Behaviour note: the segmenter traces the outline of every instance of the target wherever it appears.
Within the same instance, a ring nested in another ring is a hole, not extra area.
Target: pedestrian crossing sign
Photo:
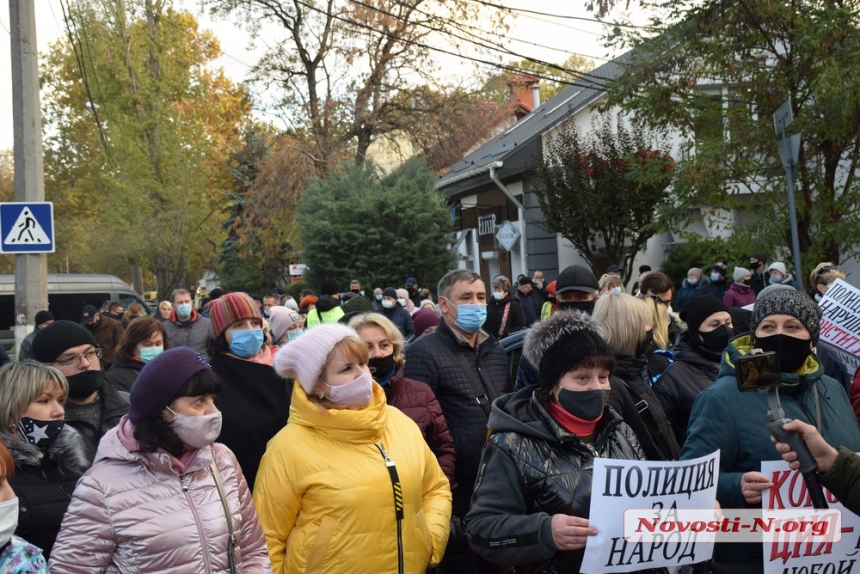
[[[0,253],[15,254],[40,253],[51,253],[55,251],[53,216],[53,204],[49,202],[7,202],[0,204]]]

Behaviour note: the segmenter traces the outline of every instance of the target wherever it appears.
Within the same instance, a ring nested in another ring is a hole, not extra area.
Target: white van
[[[141,303],[146,314],[152,313],[141,296],[122,280],[112,275],[88,274],[47,274],[48,309],[57,320],[66,319],[79,323],[83,307],[89,304],[101,309],[102,302],[109,299],[122,304],[127,309],[131,303]],[[11,350],[14,345],[15,305],[14,299],[15,289],[15,274],[0,274],[0,341],[7,350]],[[34,317],[29,317],[27,321],[32,321]]]

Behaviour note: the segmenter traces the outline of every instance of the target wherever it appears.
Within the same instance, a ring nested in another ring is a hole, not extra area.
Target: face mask
[[[103,378],[103,374],[101,370],[89,370],[67,378],[69,389],[68,397],[76,400],[84,399],[90,396],[102,387]]]
[[[262,312],[263,317],[268,318],[270,317],[270,309],[263,309]]]
[[[471,334],[477,332],[483,325],[486,320],[487,314],[487,307],[483,304],[467,304],[455,305],[452,303],[451,305],[457,308],[458,317],[455,320],[455,325],[464,331]]]
[[[576,417],[585,421],[594,421],[598,419],[602,416],[605,405],[610,392],[609,390],[599,389],[583,391],[572,391],[561,388],[557,399],[560,405],[569,413]]]
[[[329,389],[329,400],[336,405],[342,408],[349,409],[362,409],[368,406],[371,400],[373,391],[373,381],[369,373],[364,373],[352,381],[343,385],[333,387],[326,384]]]
[[[772,284],[779,284],[782,282],[782,278],[778,276],[771,276],[768,281]]]
[[[139,351],[139,357],[141,362],[147,363],[163,352],[163,346],[159,346],[157,347],[151,347],[141,348]]]
[[[176,305],[177,315],[181,317],[187,317],[191,315],[192,309],[192,305],[189,303],[185,303]]]
[[[745,286],[749,286],[751,282],[751,280],[750,279],[746,279],[739,282],[739,283]]]
[[[170,427],[183,443],[193,448],[199,449],[212,444],[219,437],[222,427],[222,413],[219,411],[211,414],[199,416],[193,416],[176,413],[168,405],[167,410],[171,412],[174,416],[174,420],[170,423]]]
[[[653,341],[654,334],[653,330],[648,330],[640,341],[637,345],[636,352],[635,356],[640,357],[645,354],[645,353],[651,345]]]
[[[585,302],[559,302],[558,306],[560,310],[575,310],[583,312],[590,315],[594,312],[595,301],[587,301]]]
[[[786,373],[793,373],[802,367],[811,353],[810,339],[801,339],[787,335],[781,334],[764,337],[756,337],[755,342],[755,346],[766,352],[776,352],[779,359],[781,372]]]
[[[690,286],[695,286],[698,282],[698,278],[694,279],[689,279],[688,277],[687,281]]]
[[[394,371],[395,365],[393,351],[391,354],[385,357],[371,358],[368,361],[368,366],[373,377],[378,383],[381,379],[385,379]]]
[[[383,300],[382,302],[382,306],[387,309],[391,309],[394,305],[394,301],[390,300]]]
[[[699,347],[710,354],[721,355],[728,345],[730,339],[734,336],[734,329],[724,324],[712,331],[705,333],[699,332],[700,343]]]
[[[406,300],[402,298],[398,298],[397,301],[400,305],[400,306],[405,308],[406,306]]]
[[[375,298],[378,301],[382,301],[383,297],[382,295],[376,295]]]
[[[295,340],[302,335],[303,331],[301,330],[293,330],[295,331],[290,331],[287,333],[287,337],[288,341],[293,341]]]
[[[505,292],[493,291],[492,296],[497,300],[502,300],[505,296]]]
[[[618,294],[622,293],[622,291],[620,287],[613,287],[610,289],[612,293]]]
[[[257,328],[241,331],[234,331],[231,335],[232,341],[229,346],[230,352],[239,357],[245,359],[255,356],[260,350],[264,340],[263,329]]]
[[[4,502],[0,503],[0,547],[5,546],[9,541],[17,528],[18,522],[18,498],[16,497]]]
[[[43,421],[24,416],[18,424],[18,432],[27,442],[42,449],[46,448],[56,440],[64,427],[65,420]]]
[[[713,282],[719,282],[722,276],[717,273],[712,273],[710,276],[710,280]]]

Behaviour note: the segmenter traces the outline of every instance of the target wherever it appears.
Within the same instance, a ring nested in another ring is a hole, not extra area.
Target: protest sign
[[[711,559],[714,543],[698,542],[700,533],[687,529],[683,532],[652,533],[648,537],[641,535],[624,537],[624,514],[631,509],[648,509],[655,515],[672,514],[674,509],[713,509],[715,504],[717,480],[719,469],[719,452],[693,460],[667,462],[595,459],[594,464],[589,524],[598,530],[598,535],[589,537],[580,571],[587,574],[631,572],[651,568],[678,566],[700,562]]]
[[[775,540],[763,543],[764,574],[822,573],[827,572],[847,574],[860,572],[858,549],[860,542],[860,517],[848,511],[825,489],[829,510],[824,513],[841,512],[841,538],[835,542],[813,541],[804,536],[786,532]],[[763,508],[779,510],[786,509],[808,509],[811,517],[815,515],[803,476],[797,471],[791,471],[784,461],[762,461],[761,472],[773,482],[774,488],[763,491]]]

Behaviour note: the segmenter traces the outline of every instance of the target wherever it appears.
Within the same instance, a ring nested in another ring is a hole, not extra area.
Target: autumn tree
[[[544,102],[552,98],[569,85],[582,78],[583,74],[591,71],[595,66],[592,60],[576,54],[570,56],[563,62],[556,64],[542,63],[525,59],[506,64],[507,69],[499,73],[494,73],[488,77],[483,87],[478,93],[488,99],[506,104],[509,100],[509,89],[508,84],[512,76],[517,73],[533,74],[539,78],[539,85],[540,101]]]
[[[14,195],[14,160],[12,150],[0,150],[0,202],[8,202],[13,201]],[[5,273],[10,273],[14,272],[14,255],[0,255],[0,272]]]
[[[592,130],[585,134],[572,123],[545,145],[543,161],[537,162],[535,189],[544,217],[543,226],[567,239],[597,273],[612,263],[622,262],[625,277],[631,277],[633,259],[656,230],[652,223],[656,209],[669,199],[668,189],[672,179],[674,161],[665,151],[665,142],[637,125],[627,127],[621,115],[613,119],[608,113],[593,121]]]
[[[655,35],[655,29],[618,29],[617,43],[631,48],[621,79],[612,83],[607,105],[619,104],[648,125],[674,128],[685,139],[675,196],[666,218],[678,218],[691,203],[709,204],[739,214],[733,228],[735,235],[754,239],[760,247],[772,253],[785,252],[791,243],[785,180],[771,114],[790,96],[794,121],[787,133],[802,133],[798,164],[796,196],[800,245],[805,270],[822,261],[841,261],[854,254],[860,241],[860,185],[856,176],[860,155],[860,79],[856,72],[860,63],[860,16],[854,4],[832,1],[756,2],[686,1],[669,2],[654,21],[671,25],[665,34]]]
[[[165,298],[174,288],[186,285],[215,264],[218,247],[223,237],[221,212],[228,206],[226,194],[234,182],[227,168],[232,152],[241,145],[240,128],[249,120],[250,106],[244,90],[207,65],[220,54],[217,40],[208,32],[200,30],[192,14],[175,10],[169,0],[146,0],[131,5],[119,0],[95,2],[82,0],[70,3],[66,15],[69,37],[53,45],[44,63],[43,76],[46,87],[46,196],[56,204],[58,258],[69,257],[73,269],[85,271],[108,270],[124,275],[129,264],[139,264],[157,278],[159,298]]]

